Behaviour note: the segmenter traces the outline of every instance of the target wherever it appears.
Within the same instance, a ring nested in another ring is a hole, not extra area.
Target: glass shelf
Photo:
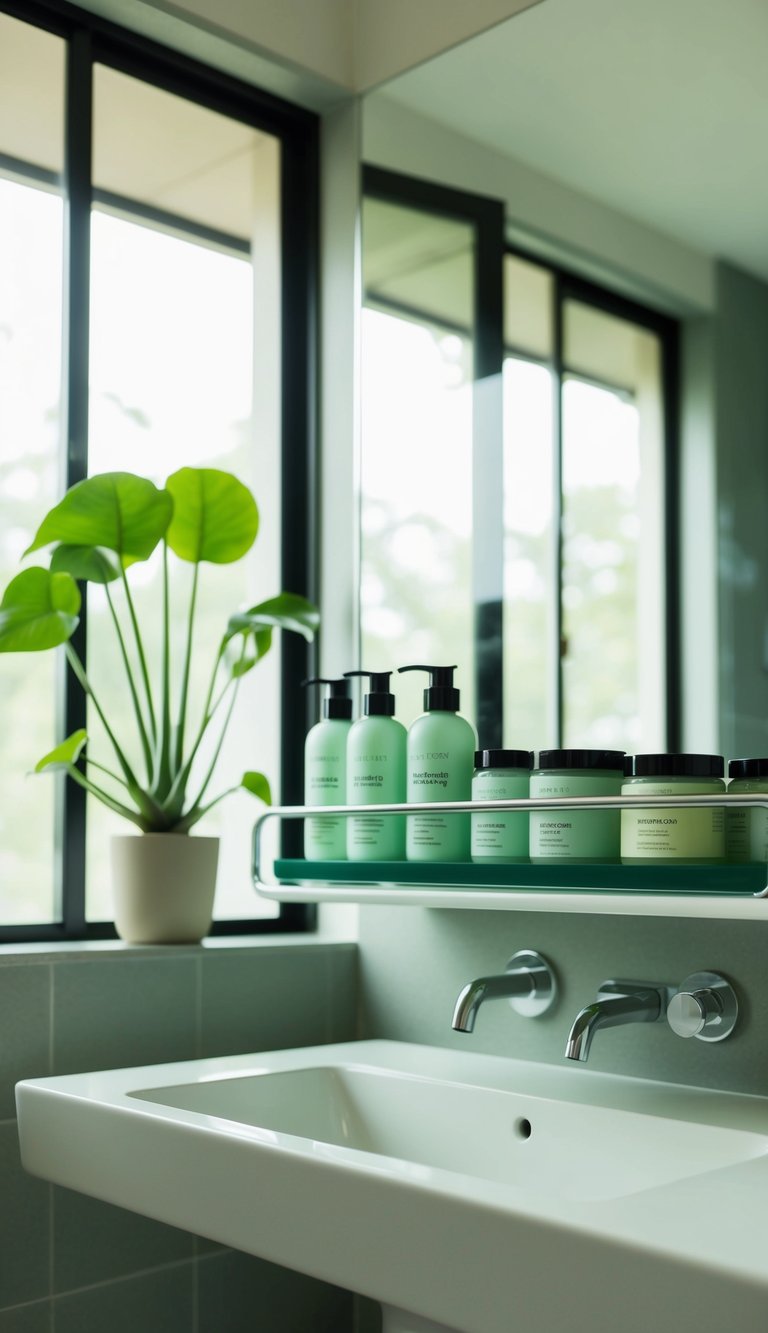
[[[260,851],[261,829],[268,819],[302,819],[309,815],[369,813],[372,808],[347,806],[329,808],[273,807],[258,819],[254,833],[254,886],[263,897],[285,903],[347,903],[483,910],[642,915],[720,919],[768,920],[768,867],[763,863],[677,865],[671,862],[625,865],[619,863],[579,864],[571,862],[540,864],[312,861],[298,858],[277,858],[274,863],[275,882],[266,882],[262,876]],[[623,797],[549,801],[527,800],[491,803],[495,810],[590,807],[618,809],[636,803],[636,799]],[[700,805],[768,806],[767,797],[643,798],[643,805],[652,808]],[[464,803],[444,803],[430,808],[448,813],[483,808]],[[419,813],[425,806],[380,807],[380,813]]]

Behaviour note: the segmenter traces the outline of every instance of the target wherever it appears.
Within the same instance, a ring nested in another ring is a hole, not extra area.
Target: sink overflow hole
[[[522,1140],[526,1140],[531,1137],[532,1129],[530,1121],[526,1118],[519,1118],[514,1122],[513,1131],[516,1137]]]

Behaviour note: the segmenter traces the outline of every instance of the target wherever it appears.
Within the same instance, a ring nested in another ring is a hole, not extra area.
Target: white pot
[[[118,835],[111,838],[111,856],[115,923],[118,934],[127,942],[136,944],[197,943],[209,932],[212,919],[219,846],[219,839],[167,833],[147,833],[139,835]]]

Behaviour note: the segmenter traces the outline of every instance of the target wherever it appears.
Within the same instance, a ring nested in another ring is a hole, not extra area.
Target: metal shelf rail
[[[523,812],[585,810],[720,808],[768,808],[768,794],[708,796],[626,796],[419,803],[355,806],[274,806],[264,811],[255,822],[253,841],[253,885],[262,896],[282,902],[364,902],[410,904],[439,907],[578,911],[726,917],[759,915],[754,911],[745,911],[750,902],[768,897],[768,867],[760,863],[677,865],[670,861],[649,861],[648,866],[603,863],[587,866],[570,863],[486,865],[477,862],[464,865],[409,862],[312,862],[275,859],[279,879],[264,878],[264,831],[270,821],[303,819],[309,817],[361,815],[411,815],[421,813]]]

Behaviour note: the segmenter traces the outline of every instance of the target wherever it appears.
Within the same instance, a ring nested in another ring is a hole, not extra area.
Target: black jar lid
[[[516,768],[530,770],[533,765],[533,752],[514,749],[483,749],[475,752],[474,757],[475,769]]]
[[[710,778],[722,778],[724,774],[724,758],[718,755],[681,753],[675,754],[661,754],[636,755],[634,763],[634,776],[639,777],[665,777],[672,776]]]
[[[590,749],[552,749],[539,751],[539,769],[584,769],[617,771],[623,774],[625,757],[625,751]]]
[[[734,759],[729,762],[728,773],[730,779],[745,779],[768,778],[768,758],[762,757],[760,758],[750,758]]]

